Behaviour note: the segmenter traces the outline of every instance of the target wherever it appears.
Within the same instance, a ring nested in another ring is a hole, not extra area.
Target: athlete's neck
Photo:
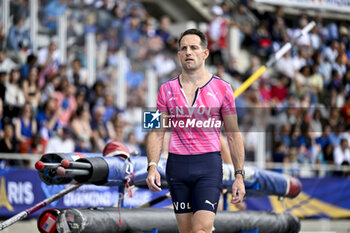
[[[187,84],[192,85],[201,86],[208,82],[212,76],[213,75],[204,70],[199,72],[187,72],[183,70],[180,76],[180,82],[183,84]]]

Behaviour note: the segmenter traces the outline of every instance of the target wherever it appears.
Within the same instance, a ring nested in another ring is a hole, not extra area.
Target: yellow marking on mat
[[[285,208],[283,204],[276,196],[271,196],[269,197],[271,205],[273,209],[276,213],[281,213],[287,211],[300,218],[305,218],[310,216],[321,215],[325,215],[331,218],[350,218],[350,209],[343,208],[323,201],[313,197],[303,192],[293,199],[288,198],[284,198],[283,202],[285,203]]]

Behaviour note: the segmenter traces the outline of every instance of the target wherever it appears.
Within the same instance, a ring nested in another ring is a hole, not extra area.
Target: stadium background
[[[138,0],[73,1],[61,0],[3,0],[1,4],[0,65],[0,158],[1,174],[0,211],[5,218],[12,215],[11,207],[23,208],[28,203],[53,192],[47,188],[35,188],[35,172],[20,169],[31,169],[41,154],[49,152],[101,152],[106,142],[116,140],[124,142],[132,152],[138,151],[138,156],[145,156],[144,142],[147,134],[142,128],[142,112],[144,107],[154,107],[157,91],[160,84],[178,74],[181,69],[176,57],[177,41],[180,32],[187,28],[197,27],[206,32],[210,40],[209,46],[212,55],[207,63],[207,69],[229,82],[236,89],[285,43],[295,38],[303,27],[313,19],[317,26],[307,35],[297,40],[296,45],[255,83],[236,100],[239,121],[245,144],[247,164],[253,165],[300,177],[304,185],[304,192],[295,200],[285,200],[284,206],[275,198],[246,200],[249,209],[282,211],[286,208],[303,219],[302,230],[349,232],[350,226],[346,221],[350,216],[349,174],[350,152],[349,146],[350,138],[350,97],[350,44],[349,21],[350,3],[346,1],[317,1],[229,0],[225,1],[195,0],[168,1]],[[20,180],[26,176],[30,177],[29,181]],[[116,203],[106,202],[101,205],[112,205]],[[17,232],[12,227],[6,232]],[[26,190],[33,190],[30,196]]]

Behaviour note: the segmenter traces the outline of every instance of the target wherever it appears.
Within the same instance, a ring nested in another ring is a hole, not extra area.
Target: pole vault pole
[[[55,201],[59,199],[70,192],[71,192],[77,189],[83,185],[84,184],[76,184],[65,189],[42,201],[31,207],[6,220],[0,224],[0,231],[27,217],[33,213]]]
[[[300,37],[307,34],[312,28],[316,25],[314,21],[312,21],[304,27],[299,35],[294,39],[290,42],[287,43],[270,58],[265,65],[262,66],[244,82],[234,93],[235,98],[236,98],[240,95],[249,87],[265,72],[267,68],[269,68],[287,52],[288,52]]]

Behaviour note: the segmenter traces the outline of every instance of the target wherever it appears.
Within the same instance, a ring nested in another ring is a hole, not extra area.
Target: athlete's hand
[[[243,202],[245,194],[245,187],[243,179],[244,178],[240,175],[238,175],[235,180],[235,181],[232,186],[232,196],[231,203],[233,204],[237,204]]]
[[[148,171],[148,175],[146,181],[146,182],[148,186],[149,190],[154,191],[159,191],[163,190],[161,188],[160,175],[156,167],[157,166],[150,166]]]

